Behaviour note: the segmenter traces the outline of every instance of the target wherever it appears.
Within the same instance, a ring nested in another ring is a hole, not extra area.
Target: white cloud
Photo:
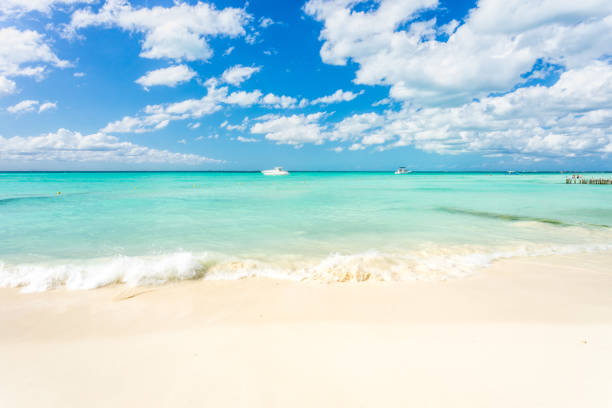
[[[82,72],[76,72],[72,75],[75,77],[84,77],[86,74]]]
[[[384,98],[382,99],[377,101],[372,104],[372,106],[376,106],[387,105],[392,103],[392,100],[389,98]]]
[[[20,30],[14,27],[0,28],[0,95],[14,93],[16,90],[16,84],[10,77],[24,76],[33,77],[37,79],[42,79],[49,66],[54,66],[62,68],[66,67],[70,65],[67,61],[59,59],[45,42],[44,35],[32,30]]]
[[[188,119],[197,119],[220,110],[227,97],[227,87],[216,88],[216,81],[207,81],[208,91],[206,95],[199,99],[189,99],[179,102],[167,104],[149,105],[143,109],[143,114],[139,116],[126,116],[119,120],[109,123],[100,131],[106,133],[141,133],[153,131],[161,129],[165,127],[172,121]]]
[[[318,122],[325,113],[320,112],[308,115],[274,116],[269,116],[264,120],[257,123],[251,127],[250,132],[254,134],[265,134],[265,139],[273,141],[279,144],[287,144],[299,146],[305,143],[322,144],[326,138],[326,134],[322,132],[322,128]]]
[[[185,65],[177,65],[169,67],[155,70],[147,72],[146,74],[135,81],[146,89],[152,86],[157,86],[161,85],[173,87],[181,83],[190,81],[197,73]]]
[[[227,56],[231,54],[234,51],[235,47],[233,46],[228,47],[225,51],[224,50],[223,56]]]
[[[280,108],[284,109],[295,108],[297,101],[297,99],[292,97],[283,95],[279,96],[269,93],[263,97],[262,102],[265,105],[276,108]]]
[[[38,105],[39,105],[39,101],[35,100],[24,100],[14,105],[7,108],[7,111],[11,113],[17,114],[29,112],[33,112]]]
[[[604,62],[597,62],[586,67],[568,71],[562,74],[558,82],[550,87],[539,86],[523,87],[505,95],[488,97],[456,107],[435,107],[420,109],[407,106],[399,111],[388,111],[383,114],[369,113],[349,117],[335,124],[329,138],[335,140],[356,142],[356,149],[374,145],[384,149],[412,145],[419,149],[442,154],[450,154],[471,152],[489,155],[508,155],[524,157],[549,157],[602,156],[612,152],[612,72],[612,66]]]
[[[92,3],[97,0],[3,0],[0,4],[0,15],[3,14],[10,15],[21,14],[33,11],[41,12],[46,14],[50,13],[52,7],[88,3]]]
[[[436,9],[438,0],[381,0],[378,6],[368,11],[356,11],[352,8],[360,2],[340,0],[335,1],[311,0],[304,7],[305,11],[324,24],[320,35],[324,43],[320,52],[322,60],[328,64],[345,65],[349,59],[359,65],[354,82],[358,84],[391,86],[390,95],[395,99],[430,105],[456,105],[484,97],[493,92],[504,92],[525,81],[521,75],[530,71],[538,60],[561,65],[568,69],[581,68],[595,59],[612,54],[612,2],[605,0],[588,0],[579,2],[568,0],[543,0],[536,2],[520,0],[481,0],[458,27],[456,23],[437,27],[435,18],[426,22],[413,20],[422,9]]]
[[[243,9],[229,7],[219,10],[213,5],[201,2],[192,5],[182,2],[176,2],[172,7],[162,7],[142,8],[132,7],[127,0],[107,0],[103,7],[96,13],[89,9],[78,10],[73,13],[71,21],[65,28],[66,35],[75,35],[78,30],[90,26],[118,27],[124,30],[144,34],[140,57],[153,59],[164,58],[192,61],[197,60],[207,60],[214,54],[207,41],[209,37],[226,36],[233,38],[245,35],[244,27],[252,17]]]
[[[344,91],[339,89],[331,95],[320,97],[315,99],[311,102],[313,105],[318,104],[329,104],[341,102],[350,101],[354,99],[359,95],[360,95],[364,92],[362,91],[358,93],[354,93],[351,91]]]
[[[254,45],[259,34],[258,32],[254,31],[245,36],[245,42],[250,45]]]
[[[5,77],[0,75],[0,96],[11,94],[15,92],[16,87],[16,83],[13,81]]]
[[[131,163],[176,163],[187,164],[220,163],[221,161],[197,155],[177,153],[145,147],[125,141],[120,141],[117,137],[100,133],[86,135],[65,129],[60,129],[56,132],[32,137],[17,137],[5,138],[0,135],[0,159],[7,160],[30,161],[59,161],[82,162],[108,162]]]
[[[144,133],[165,128],[170,122],[171,115],[157,114],[159,115],[153,115],[137,117],[127,116],[124,117],[120,120],[109,123],[100,131],[103,133]]]
[[[228,104],[233,104],[238,105],[242,107],[246,107],[254,105],[258,103],[262,95],[261,91],[255,90],[250,92],[244,91],[240,91],[234,92],[229,95],[222,101]]]
[[[382,116],[375,113],[365,113],[363,114],[356,114],[346,118],[335,124],[333,134],[333,140],[355,140],[371,129],[384,125],[384,119]]]
[[[306,143],[321,144],[326,141],[348,142],[348,150],[362,150],[368,148],[383,150],[411,145],[420,150],[442,154],[476,153],[492,157],[508,156],[536,160],[566,157],[607,157],[612,151],[612,65],[601,60],[588,66],[564,72],[557,83],[549,87],[539,85],[519,88],[512,92],[499,96],[491,96],[455,107],[417,107],[405,105],[398,111],[388,110],[381,114],[373,112],[352,115],[336,123],[324,123],[324,113],[286,116],[270,114],[259,117],[250,129],[251,134],[264,134],[266,139],[281,144],[301,145]]]
[[[184,139],[182,139],[178,140],[179,145],[180,144],[182,144],[186,145],[187,143],[188,142]]]
[[[193,130],[197,129],[202,125],[199,122],[197,123],[189,123],[187,126],[188,128]]]
[[[7,108],[7,111],[14,114],[20,114],[30,112],[38,111],[38,113],[57,108],[57,102],[47,102],[40,104],[39,100],[24,100],[16,104]]]
[[[233,130],[244,131],[246,128],[246,123],[243,123],[239,125],[234,125],[228,124],[225,126],[227,130]]]
[[[248,116],[244,116],[246,117],[243,117],[242,123],[238,125],[233,125],[231,124],[226,120],[222,123],[220,125],[221,128],[225,128],[228,130],[238,130],[243,131],[247,128],[246,127],[250,120]]]
[[[254,143],[259,142],[259,140],[255,138],[250,138],[239,136],[235,139],[237,140],[244,143]]]
[[[44,111],[55,109],[57,108],[57,103],[55,102],[46,102],[41,104],[38,111],[40,112],[38,113],[46,112]]]
[[[221,77],[223,81],[232,85],[237,86],[243,82],[248,79],[255,73],[260,71],[261,67],[247,67],[240,65],[236,65],[225,70]]]
[[[141,133],[154,131],[164,128],[172,121],[190,119],[197,119],[215,112],[221,109],[223,105],[237,105],[241,107],[248,107],[258,104],[270,107],[286,108],[295,106],[296,99],[291,97],[269,94],[262,98],[262,92],[258,90],[248,91],[239,91],[228,93],[228,86],[217,87],[218,81],[213,78],[206,81],[207,95],[199,99],[191,99],[169,104],[149,105],[144,108],[140,116],[126,116],[121,119],[108,124],[100,131],[106,133]],[[238,129],[229,126],[228,129]]]
[[[275,24],[274,20],[270,19],[272,18],[265,17],[261,17],[259,21],[259,23],[260,27],[265,28],[271,25]]]

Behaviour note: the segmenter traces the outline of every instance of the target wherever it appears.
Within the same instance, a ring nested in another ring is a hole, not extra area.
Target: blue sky
[[[558,1],[484,0],[477,2],[424,0],[336,1],[252,1],[4,0],[0,6],[0,170],[73,170],[134,169],[255,170],[278,165],[297,170],[389,170],[401,165],[418,170],[558,170],[563,169],[612,170],[612,7],[608,1]]]

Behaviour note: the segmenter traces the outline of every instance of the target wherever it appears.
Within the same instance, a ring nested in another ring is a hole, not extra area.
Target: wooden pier
[[[566,177],[566,184],[587,184],[608,185],[612,185],[612,178],[590,178],[588,179],[581,175],[574,175],[571,177]]]

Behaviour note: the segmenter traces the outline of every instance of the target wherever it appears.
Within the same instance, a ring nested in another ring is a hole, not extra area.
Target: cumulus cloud
[[[530,72],[538,61],[548,64],[557,64],[569,69],[581,68],[594,60],[612,53],[612,3],[606,0],[571,1],[543,0],[535,3],[521,0],[481,0],[460,25],[456,21],[439,27],[434,19],[423,21],[414,20],[422,10],[438,11],[438,0],[413,0],[407,1],[381,0],[376,7],[363,12],[354,8],[360,1],[334,0],[309,0],[304,7],[305,12],[324,24],[320,37],[324,42],[320,52],[322,60],[327,64],[344,65],[350,60],[358,64],[355,81],[359,84],[390,86],[390,95],[395,99],[428,105],[457,105],[498,92],[506,92],[525,81],[524,74]]]
[[[244,9],[228,7],[220,10],[213,5],[201,2],[192,5],[179,1],[170,7],[155,6],[151,8],[141,7],[134,7],[126,0],[107,0],[97,13],[88,8],[74,11],[70,22],[65,28],[65,33],[70,36],[75,34],[81,29],[92,26],[117,27],[130,32],[143,34],[141,57],[154,59],[165,58],[190,61],[199,60],[207,61],[213,54],[207,40],[216,36],[226,36],[232,38],[246,35],[244,27],[252,17]]]
[[[354,93],[351,91],[344,91],[339,89],[331,95],[320,97],[315,99],[310,103],[315,104],[329,104],[341,102],[350,101],[354,99],[359,95],[360,95],[364,92],[362,91],[358,93]]]
[[[269,93],[264,96],[262,100],[262,104],[272,107],[286,109],[295,107],[297,103],[297,99],[292,97],[283,95],[279,96]]]
[[[375,113],[365,113],[363,114],[356,114],[346,118],[335,124],[333,139],[336,140],[352,140],[357,139],[363,135],[366,132],[372,129],[384,125],[384,120],[383,116]]]
[[[15,92],[16,88],[16,83],[13,81],[5,77],[0,75],[0,96],[11,94]]]
[[[176,163],[187,164],[220,163],[221,161],[197,155],[170,152],[165,150],[154,149],[124,141],[120,141],[117,137],[101,133],[86,135],[66,129],[60,129],[56,132],[32,137],[21,137],[17,136],[8,138],[0,137],[0,159],[7,160],[32,161],[103,162],[134,163]]]
[[[165,128],[171,121],[190,119],[198,119],[204,116],[217,112],[225,105],[236,105],[242,107],[250,107],[256,105],[278,108],[292,108],[296,106],[297,99],[286,96],[277,96],[273,94],[268,94],[264,96],[260,90],[228,92],[228,86],[220,86],[217,79],[213,78],[206,81],[207,94],[199,99],[190,99],[179,102],[167,104],[147,105],[139,116],[126,116],[121,119],[108,124],[100,131],[106,133],[140,133],[149,132]],[[228,124],[227,129],[239,129]]]
[[[257,90],[249,92],[245,91],[241,91],[233,92],[223,99],[223,103],[238,105],[242,107],[248,107],[256,104],[259,102],[262,95],[261,91]]]
[[[222,75],[221,78],[223,82],[236,86],[240,85],[243,82],[248,79],[255,73],[260,71],[261,67],[247,67],[240,65],[236,65],[225,70]]]
[[[103,133],[144,133],[165,128],[170,122],[169,115],[157,114],[159,115],[145,115],[138,117],[126,116],[119,120],[111,122],[104,127],[101,131]]]
[[[40,104],[38,112],[40,113],[44,112],[48,110],[52,110],[57,108],[57,103],[55,102],[45,102],[45,103]]]
[[[47,102],[40,104],[39,100],[24,100],[16,104],[7,108],[7,111],[14,114],[20,114],[30,112],[38,111],[38,113],[57,108],[57,102]]]
[[[44,35],[32,30],[20,30],[14,27],[0,28],[0,95],[14,93],[16,90],[16,82],[10,78],[21,76],[33,77],[37,79],[42,79],[47,69],[51,66],[62,68],[69,66],[69,62],[64,60],[59,59],[46,43]]]
[[[34,111],[37,106],[38,106],[39,102],[36,100],[24,100],[14,105],[7,108],[8,112],[16,114],[30,112]]]
[[[262,119],[251,127],[250,132],[254,134],[264,134],[266,139],[281,144],[288,144],[297,146],[301,146],[305,143],[322,144],[326,138],[319,123],[324,114],[323,112],[314,113],[305,116],[304,114],[287,116],[269,116]]]
[[[387,111],[383,114],[369,113],[351,116],[333,125],[330,140],[355,142],[361,147],[374,146],[383,149],[412,145],[422,150],[444,154],[450,154],[471,152],[487,155],[516,155],[524,157],[567,157],[596,155],[601,156],[612,152],[612,66],[604,62],[596,62],[586,67],[572,70],[563,73],[557,83],[550,87],[540,86],[523,87],[501,96],[492,96],[456,107],[432,107],[420,109],[407,106],[399,111]]]
[[[405,105],[398,111],[388,110],[382,113],[371,112],[352,115],[334,123],[325,123],[323,114],[281,116],[269,114],[258,118],[249,131],[254,134],[264,134],[266,139],[281,144],[301,145],[306,143],[321,144],[330,141],[346,144],[348,150],[362,150],[368,148],[384,150],[411,145],[420,150],[442,154],[477,153],[486,156],[512,156],[532,159],[594,156],[606,158],[612,151],[612,65],[598,60],[587,66],[564,72],[556,83],[549,87],[538,85],[519,88],[503,95],[487,97],[458,106],[421,108]]]
[[[107,124],[101,131],[104,133],[142,133],[157,130],[164,128],[172,121],[188,119],[198,119],[204,116],[216,112],[221,109],[222,103],[241,102],[238,97],[234,97],[235,101],[227,101],[228,95],[228,91],[227,87],[216,88],[216,81],[207,81],[207,94],[199,99],[189,99],[179,102],[166,104],[148,105],[144,108],[142,114],[138,116],[126,116],[119,120]]]
[[[152,86],[158,86],[160,85],[174,87],[181,83],[190,81],[197,74],[192,69],[185,65],[177,65],[169,67],[155,70],[147,72],[146,74],[135,81],[146,89]]]
[[[48,14],[53,7],[80,4],[89,3],[93,3],[97,0],[3,0],[0,4],[0,14],[11,15],[16,15],[34,11]]]

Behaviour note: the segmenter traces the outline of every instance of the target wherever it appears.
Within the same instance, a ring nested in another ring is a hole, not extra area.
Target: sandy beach
[[[194,281],[139,288],[117,286],[85,291],[56,290],[25,295],[17,289],[0,289],[0,407],[212,406],[310,407],[314,406],[523,407],[610,407],[612,397],[612,252],[513,259],[498,262],[470,277],[445,281],[333,283],[279,281],[259,278],[234,281]]]

